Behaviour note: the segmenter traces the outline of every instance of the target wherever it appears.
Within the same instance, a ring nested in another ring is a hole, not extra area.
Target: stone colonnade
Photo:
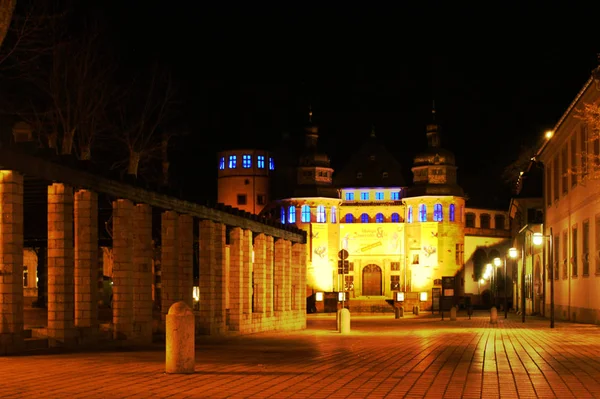
[[[200,303],[196,318],[197,332],[201,334],[218,335],[233,331],[244,333],[272,330],[306,328],[306,305],[305,300],[306,262],[305,245],[235,227],[228,230],[223,223],[209,220],[199,220]],[[60,182],[48,186],[48,309],[47,332],[49,346],[70,346],[96,343],[99,331],[97,276],[99,250],[98,239],[98,195],[92,191],[73,188]],[[146,204],[135,204],[126,198],[113,201],[113,318],[112,329],[113,339],[142,344],[151,343],[153,334],[152,267],[152,207]],[[14,171],[0,171],[0,354],[17,353],[24,347],[23,289],[23,176]],[[170,305],[181,300],[193,307],[194,217],[168,210],[161,214],[161,319],[158,325],[163,325]]]

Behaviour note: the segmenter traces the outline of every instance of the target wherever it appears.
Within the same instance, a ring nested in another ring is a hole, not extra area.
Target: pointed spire
[[[432,119],[435,124],[435,117],[436,113],[435,104],[435,100],[433,100],[432,107]]]
[[[308,112],[309,119],[309,123],[312,124],[312,118],[313,114],[312,110],[312,106],[313,105],[309,104],[309,114]]]
[[[375,127],[373,123],[372,128],[370,133],[370,137],[375,138],[376,136],[375,131]]]

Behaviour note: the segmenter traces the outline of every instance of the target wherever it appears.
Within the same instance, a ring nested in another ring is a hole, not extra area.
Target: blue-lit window
[[[377,213],[376,216],[376,223],[383,223],[384,221],[384,215],[381,213]]]
[[[236,168],[237,164],[237,157],[234,155],[230,155],[229,158],[229,162],[228,166],[231,170],[232,169]]]
[[[281,223],[284,224],[285,224],[286,220],[286,214],[285,209],[283,206],[281,209]]]
[[[455,206],[454,204],[450,204],[449,209],[449,221],[454,222],[455,220]]]
[[[221,170],[225,169],[225,157],[221,157],[219,161],[219,169]]]
[[[369,192],[361,192],[360,195],[360,199],[363,200],[369,200]]]
[[[337,211],[336,207],[332,207],[331,210],[331,223],[337,223],[337,217],[336,213]]]
[[[397,213],[392,213],[391,218],[391,222],[394,223],[399,223],[400,219],[399,214]]]
[[[257,167],[260,169],[264,169],[265,167],[265,157],[262,155],[258,155],[257,158]]]
[[[345,217],[345,222],[348,223],[353,223],[354,221],[354,216],[351,214],[346,214]]]
[[[289,206],[288,215],[288,222],[291,223],[296,223],[296,210],[295,206],[291,205],[293,206]]]
[[[242,164],[243,168],[251,168],[251,155],[246,154],[242,156]]]
[[[419,207],[419,222],[426,222],[427,220],[427,208],[425,204],[420,204]]]
[[[301,208],[301,220],[302,222],[307,223],[311,221],[311,215],[310,206],[308,205],[303,205]]]
[[[413,221],[413,210],[412,206],[409,206],[407,210],[407,221],[408,223],[412,223]]]
[[[399,200],[400,198],[400,193],[398,192],[391,192],[391,200]]]
[[[320,205],[318,206],[317,207],[317,223],[326,223],[326,213],[325,206],[321,205]]]
[[[349,201],[353,201],[354,199],[354,193],[352,192],[347,192],[345,196],[345,199]]]
[[[441,204],[439,203],[438,203],[434,205],[434,221],[443,221],[443,208]]]
[[[383,200],[384,198],[384,192],[376,192],[375,195],[376,200]]]
[[[273,170],[275,169],[274,162],[273,158],[269,158],[269,170]]]
[[[362,215],[361,213],[361,223],[369,223],[369,215],[367,213],[363,213]]]

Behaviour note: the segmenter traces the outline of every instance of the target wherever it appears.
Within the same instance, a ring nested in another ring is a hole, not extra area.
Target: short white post
[[[166,319],[166,373],[190,374],[195,372],[195,326],[194,315],[190,307],[184,301],[180,301],[173,304],[169,309]]]
[[[496,307],[492,307],[490,311],[490,323],[494,324],[497,323],[497,309]]]
[[[350,311],[346,308],[344,308],[339,311],[339,332],[342,334],[346,334],[350,333]]]
[[[455,306],[452,306],[450,310],[450,319],[451,321],[455,321],[457,316],[457,310]]]

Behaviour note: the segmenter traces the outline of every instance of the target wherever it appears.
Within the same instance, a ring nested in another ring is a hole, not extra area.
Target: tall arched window
[[[412,206],[409,206],[407,212],[407,221],[408,223],[412,223],[413,221],[413,210]]]
[[[362,215],[361,213],[361,223],[368,223],[369,221],[369,215],[367,213],[363,213]]]
[[[420,204],[419,207],[419,222],[426,222],[427,220],[427,208],[425,204]]]
[[[346,214],[345,217],[345,222],[348,223],[352,223],[354,222],[354,218],[352,214]]]
[[[296,208],[293,204],[292,206],[289,206],[288,215],[288,222],[291,223],[296,223]]]
[[[449,220],[450,222],[454,222],[455,220],[455,206],[454,204],[450,204],[449,207]]]
[[[331,210],[331,223],[337,223],[337,211],[336,207],[332,207]]]
[[[381,213],[377,213],[376,216],[376,223],[383,223],[384,221],[384,215]]]
[[[310,206],[308,205],[303,205],[301,208],[301,220],[302,222],[307,223],[311,221],[311,215]]]
[[[320,205],[318,206],[317,207],[317,223],[326,223],[326,213],[325,206],[321,205]]]
[[[286,214],[285,207],[281,207],[281,220],[280,220],[282,224],[285,224],[286,222]]]
[[[395,223],[399,223],[400,219],[400,218],[398,213],[392,213],[391,218],[391,222]]]
[[[434,205],[434,221],[443,221],[443,209],[442,204],[438,203]]]

